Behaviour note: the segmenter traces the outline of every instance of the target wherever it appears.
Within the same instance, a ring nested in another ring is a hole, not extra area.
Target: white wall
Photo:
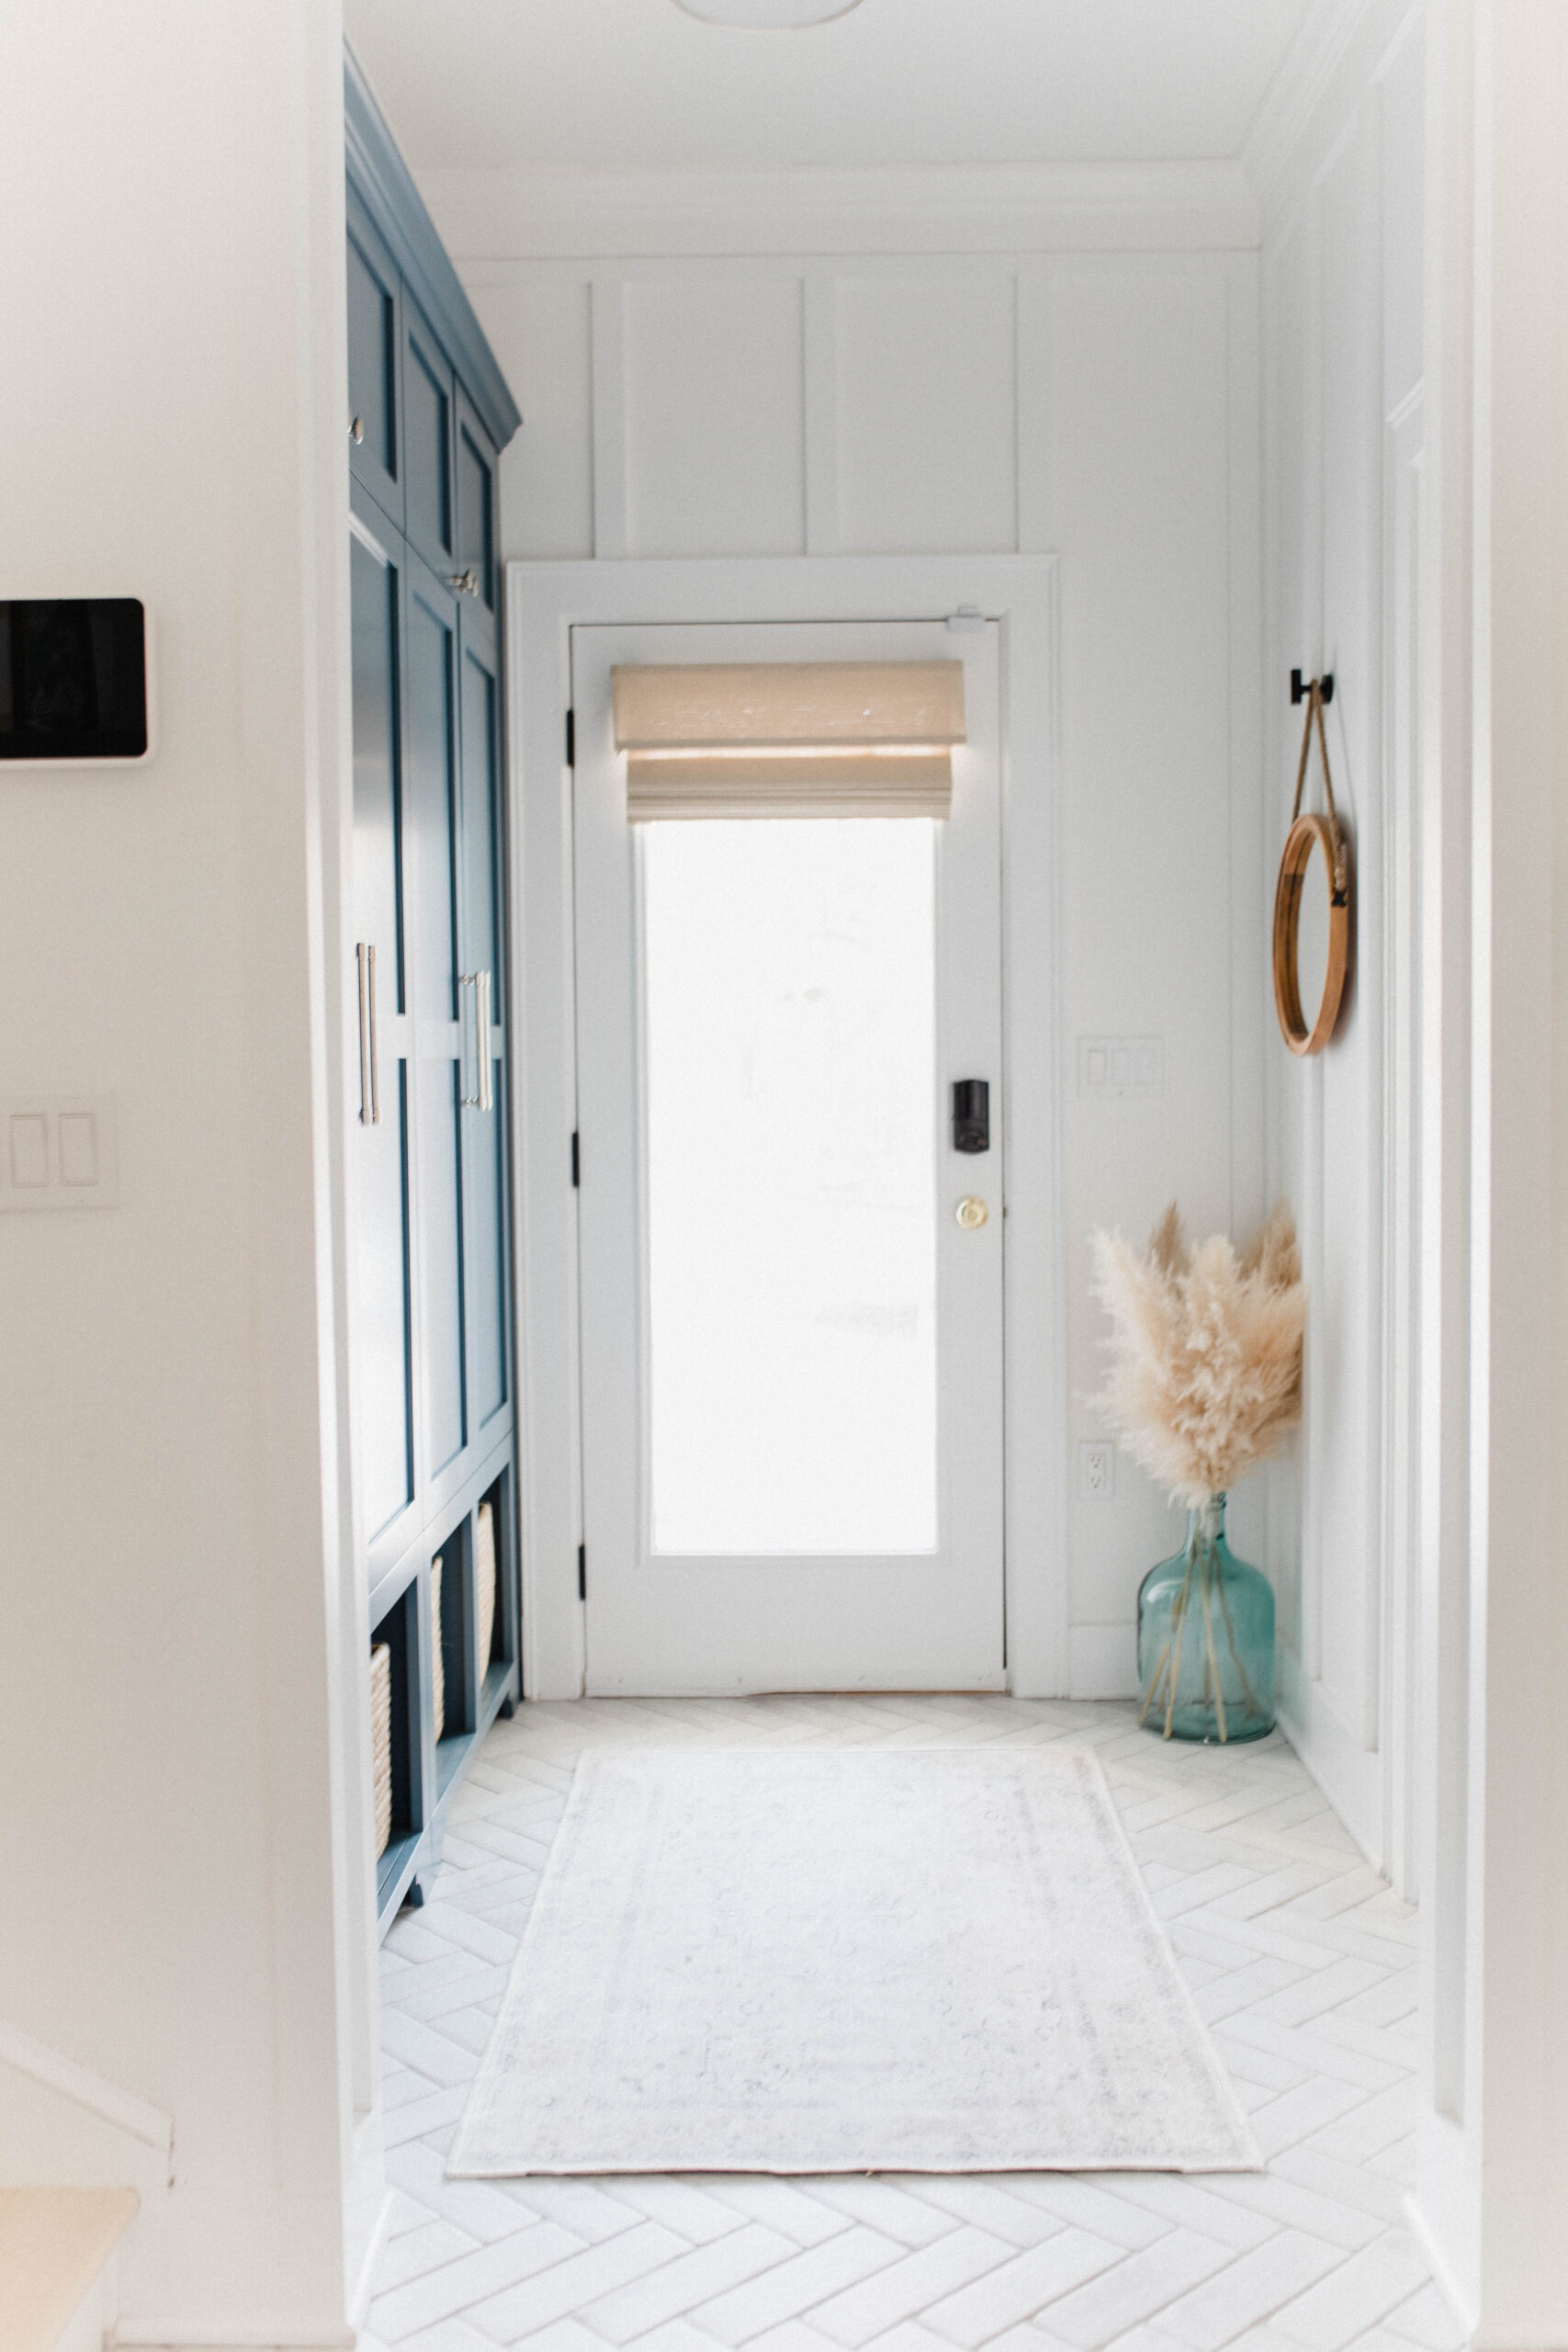
[[[595,220],[539,221],[508,176],[441,172],[423,185],[524,412],[525,426],[502,462],[508,556],[547,558],[1055,551],[1060,560],[1059,758],[1063,1147],[1071,1442],[1104,1432],[1084,1399],[1100,1383],[1100,1317],[1089,1296],[1089,1235],[1101,1222],[1143,1236],[1174,1194],[1198,1227],[1254,1224],[1263,1206],[1262,1069],[1266,977],[1257,795],[1257,326],[1255,256],[1233,245],[1253,218],[1229,180],[1199,220],[1178,173],[1164,206],[1157,173],[1004,223],[1032,249],[998,249],[997,223],[982,210],[949,212],[946,252],[895,250],[910,227],[874,174],[829,225],[811,212],[812,259],[789,250],[790,192],[639,185],[609,199],[637,220],[637,259],[564,257],[591,245]],[[1141,1474],[1122,1461],[1112,1500],[1071,1502],[1067,1556],[1038,1566],[1064,1591],[1071,1629],[1060,1679],[1079,1696],[1132,1692],[1135,1589],[1147,1566],[1175,1547],[1181,1525]],[[1077,1091],[1079,1038],[1160,1038],[1164,1085],[1151,1100],[1090,1100]],[[1258,1557],[1264,1533],[1258,1497],[1243,1492],[1233,1521],[1239,1548]],[[928,187],[913,217],[922,223],[939,199]]]
[[[1423,259],[1425,56],[1419,4],[1365,8],[1356,37],[1280,158],[1268,158],[1262,280],[1264,367],[1266,851],[1271,871],[1290,819],[1304,713],[1289,704],[1290,670],[1335,677],[1326,730],[1337,804],[1352,840],[1356,886],[1354,978],[1345,1020],[1323,1056],[1295,1063],[1270,1039],[1270,1182],[1297,1204],[1310,1296],[1304,1427],[1295,1463],[1273,1479],[1269,1549],[1280,1571],[1281,1691],[1291,1733],[1364,1847],[1413,1893],[1416,1875],[1406,1803],[1414,1654],[1408,1338],[1415,1080],[1408,998],[1395,987],[1418,951],[1412,734],[1419,615],[1410,556],[1419,526],[1423,444]],[[1305,806],[1325,806],[1315,751]]]
[[[368,2039],[349,1965],[365,1921],[333,1894],[340,1857],[367,1851],[334,1758],[333,1679],[343,1627],[335,1487],[339,1387],[327,948],[344,719],[341,31],[335,8],[301,0],[260,10],[222,0],[62,0],[47,9],[7,9],[0,46],[0,596],[125,593],[144,598],[155,633],[159,742],[135,771],[0,771],[0,1092],[113,1091],[118,1105],[120,1204],[105,1212],[1,1216],[0,1786],[0,2021],[96,2078],[85,2098],[29,2075],[39,2135],[2,2134],[7,2177],[104,2165],[104,2115],[173,2119],[172,2187],[132,2239],[121,2341],[347,2343],[344,2184]]]
[[[1264,280],[1269,670],[1322,662],[1337,674],[1335,741],[1355,816],[1362,893],[1360,970],[1352,1021],[1320,1070],[1288,1073],[1278,1092],[1273,1149],[1309,1199],[1315,1352],[1303,1452],[1303,1555],[1293,1600],[1292,1727],[1362,1840],[1421,1898],[1423,1985],[1415,2223],[1476,2346],[1544,2348],[1568,2337],[1568,2035],[1562,1990],[1568,1962],[1568,1729],[1556,1698],[1568,1657],[1562,1428],[1568,1378],[1563,855],[1568,788],[1568,351],[1560,291],[1568,265],[1568,45],[1556,0],[1371,0],[1320,28],[1253,146],[1265,201]],[[1269,752],[1282,809],[1289,745],[1281,727]]]

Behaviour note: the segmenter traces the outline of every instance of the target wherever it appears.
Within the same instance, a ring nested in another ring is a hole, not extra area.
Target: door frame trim
[[[505,568],[506,761],[512,936],[509,967],[517,1407],[525,1696],[533,1700],[575,1700],[584,1690],[584,1611],[579,1597],[578,1547],[581,1539],[577,1197],[571,1183],[571,1136],[577,1125],[571,778],[565,756],[573,626],[744,622],[926,621],[970,613],[999,624],[1001,684],[1003,1133],[1008,1219],[1004,1263],[1005,1561],[1008,1686],[1018,1696],[1065,1696],[1068,1682],[1067,1418],[1061,1094],[1057,562],[1053,556],[511,561]]]

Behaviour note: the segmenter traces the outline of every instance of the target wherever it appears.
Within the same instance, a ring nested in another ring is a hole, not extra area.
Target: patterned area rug
[[[1083,1747],[1029,1751],[599,1751],[583,1758],[447,2170],[457,2177],[682,2171],[802,2173],[1037,2169],[1251,2170],[1260,2164],[1253,2141],[1135,1869],[1095,1757]]]

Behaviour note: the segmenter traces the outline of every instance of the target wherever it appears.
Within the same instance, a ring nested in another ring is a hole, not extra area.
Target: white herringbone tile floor
[[[1287,1745],[1279,1738],[1230,1751],[1167,1746],[1137,1729],[1131,1708],[955,1696],[581,1702],[527,1706],[494,1730],[455,1805],[444,1860],[421,1911],[404,1911],[384,1946],[385,2136],[396,2208],[362,2346],[392,2352],[1456,2352],[1461,2336],[1401,2223],[1413,2119],[1414,1917],[1365,1861]],[[1268,2161],[1265,2175],[688,2176],[475,2183],[445,2178],[445,2155],[485,2044],[578,1755],[590,1744],[1035,1744],[1066,1737],[1096,1746],[1146,1881]]]

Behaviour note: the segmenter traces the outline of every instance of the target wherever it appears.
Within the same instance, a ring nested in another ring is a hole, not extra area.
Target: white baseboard
[[[1438,2290],[1449,2306],[1456,2323],[1467,2342],[1474,2336],[1480,2315],[1464,2296],[1455,2270],[1450,2262],[1446,2240],[1428,2214],[1418,2192],[1412,2190],[1403,2200],[1407,2226],[1428,2264]]]
[[[357,2273],[351,2290],[348,2316],[355,2328],[363,2327],[369,2308],[382,2256],[388,2240],[393,2204],[393,2191],[384,2188],[378,2198],[375,2219],[359,2252]]]
[[[116,2333],[111,2352],[352,2352],[359,2340],[357,2330],[321,2335],[256,2337],[253,2335],[210,2335],[199,2339],[129,2337]]]
[[[1277,1695],[1280,1727],[1374,1869],[1385,1869],[1382,1809],[1382,1760],[1376,1749],[1367,1750],[1326,1699],[1321,1685],[1307,1680],[1295,1656],[1281,1645],[1277,1654]]]

